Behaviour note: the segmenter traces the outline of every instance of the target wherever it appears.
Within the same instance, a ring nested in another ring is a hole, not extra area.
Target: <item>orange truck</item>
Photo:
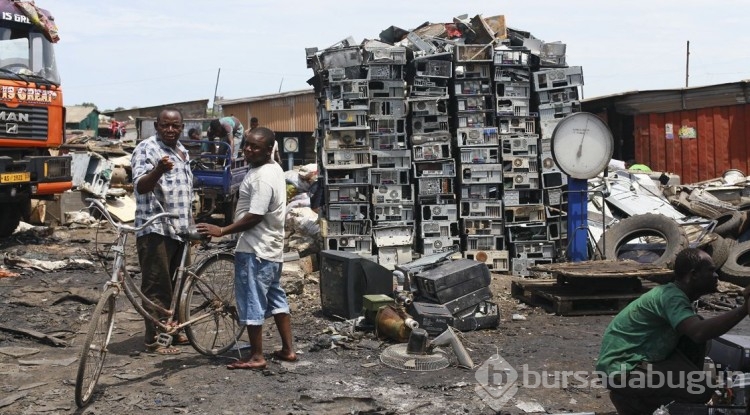
[[[47,11],[39,8],[31,1],[0,0],[0,238],[12,234],[22,218],[29,215],[32,199],[53,199],[55,195],[72,188],[71,156],[59,155],[59,147],[64,143],[65,117],[60,79],[55,60],[54,44],[59,39],[53,17]]]

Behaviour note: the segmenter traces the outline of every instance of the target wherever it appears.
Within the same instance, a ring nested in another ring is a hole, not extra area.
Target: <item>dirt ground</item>
[[[377,340],[371,331],[344,332],[341,323],[321,315],[317,274],[297,275],[295,294],[290,294],[295,345],[301,358],[297,363],[270,362],[266,371],[229,371],[224,367],[248,349],[235,350],[216,358],[203,357],[188,346],[181,346],[181,355],[165,357],[143,354],[143,323],[123,295],[120,299],[114,334],[98,390],[90,406],[79,410],[74,403],[74,387],[79,349],[87,328],[85,319],[94,306],[107,275],[96,255],[96,242],[112,240],[112,232],[59,227],[50,235],[18,234],[0,241],[0,253],[42,260],[89,259],[95,266],[76,265],[52,272],[9,268],[20,276],[0,278],[0,413],[14,414],[119,414],[124,413],[263,414],[419,414],[452,413],[481,414],[570,413],[614,413],[606,391],[572,382],[567,385],[555,384],[552,371],[593,371],[601,336],[612,315],[561,317],[518,303],[510,294],[511,276],[494,274],[491,287],[502,314],[499,328],[462,333],[461,338],[477,367],[471,370],[452,365],[439,371],[419,372],[394,369],[381,363],[378,356],[390,343]],[[488,362],[498,362],[496,354],[520,373],[545,372],[552,387],[535,386],[525,381],[506,403],[499,400],[512,394],[481,387],[488,384]],[[269,320],[265,328],[266,353],[280,345],[274,324]],[[65,346],[55,346],[19,331],[32,330],[64,340]],[[138,268],[134,250],[127,261],[133,270]],[[239,343],[246,346],[246,334]],[[515,313],[526,319],[511,318]]]

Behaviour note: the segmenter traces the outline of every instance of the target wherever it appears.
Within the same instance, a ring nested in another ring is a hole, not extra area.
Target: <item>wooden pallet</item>
[[[512,281],[511,290],[512,297],[531,305],[543,307],[546,311],[565,316],[578,315],[595,315],[616,314],[629,303],[656,285],[644,282],[642,289],[638,291],[625,292],[621,291],[610,292],[581,293],[580,288],[568,285],[561,285],[552,280],[543,281]]]

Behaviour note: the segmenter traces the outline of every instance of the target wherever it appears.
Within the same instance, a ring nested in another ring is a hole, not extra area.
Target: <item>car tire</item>
[[[715,239],[702,249],[710,255],[711,255],[714,264],[717,269],[722,267],[728,258],[731,247],[735,245],[737,242],[730,238],[725,238],[715,234]]]
[[[722,280],[745,287],[750,284],[750,241],[746,241],[733,246],[729,251],[728,257],[726,261],[720,269],[720,276]]]
[[[729,211],[712,218],[718,222],[713,232],[723,237],[727,237],[736,238],[738,235],[740,227],[743,221],[743,214],[738,211]]]
[[[597,244],[597,257],[599,252],[603,253],[606,259],[617,259],[619,250],[625,242],[641,236],[659,235],[667,242],[664,252],[659,258],[651,263],[656,266],[663,266],[671,269],[678,253],[690,244],[683,228],[679,226],[675,220],[666,216],[648,213],[629,217],[618,222],[607,230]]]

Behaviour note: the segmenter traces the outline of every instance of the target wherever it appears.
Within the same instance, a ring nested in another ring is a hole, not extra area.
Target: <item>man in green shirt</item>
[[[687,248],[678,254],[674,269],[675,281],[652,289],[625,307],[612,321],[604,332],[600,353],[596,368],[605,374],[611,400],[620,415],[634,414],[639,415],[650,414],[660,406],[675,401],[684,402],[705,403],[711,398],[713,391],[709,386],[705,374],[701,375],[706,342],[724,334],[740,322],[748,313],[748,289],[743,290],[745,305],[712,318],[704,319],[697,315],[690,304],[704,294],[715,292],[717,284],[717,277],[712,259],[707,253],[695,248]]]

